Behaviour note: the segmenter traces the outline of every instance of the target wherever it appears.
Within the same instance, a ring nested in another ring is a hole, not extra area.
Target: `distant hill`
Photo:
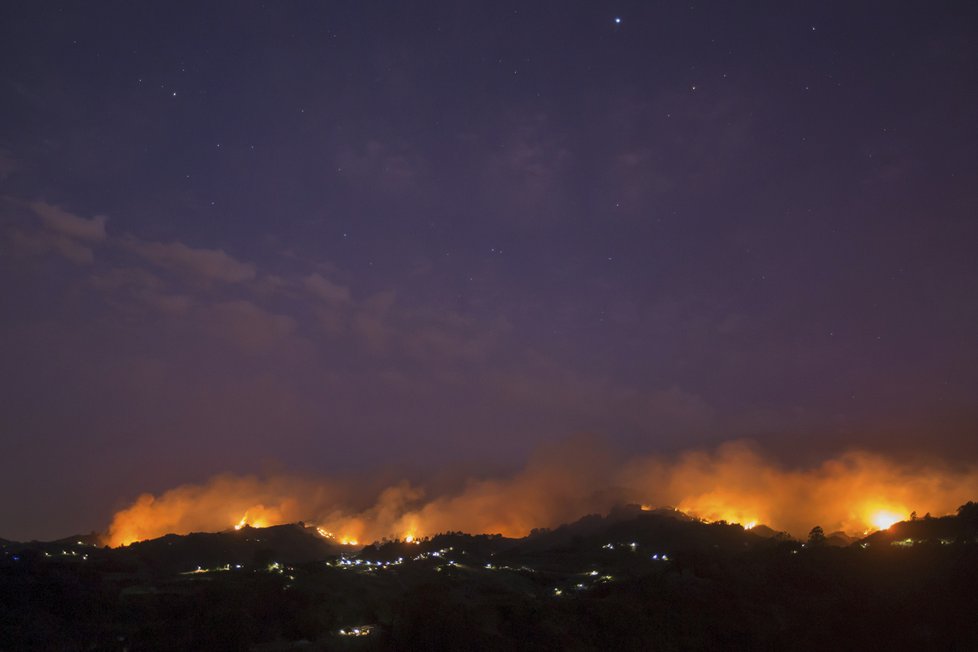
[[[225,564],[268,564],[274,562],[297,564],[324,559],[352,549],[320,535],[313,527],[306,527],[301,524],[289,524],[262,528],[243,527],[239,530],[232,530],[216,533],[193,533],[185,535],[169,535],[156,539],[131,544],[121,550],[158,570],[173,571],[186,571],[201,567],[219,566]]]
[[[830,546],[839,547],[845,547],[851,545],[859,540],[858,538],[849,536],[844,531],[837,531],[830,534],[826,535],[825,543]]]
[[[764,538],[771,538],[780,536],[783,537],[788,537],[787,533],[775,530],[767,525],[759,524],[750,529],[752,534]]]
[[[68,545],[81,543],[82,544],[90,546],[102,546],[103,536],[100,534],[94,531],[87,534],[79,534],[66,537],[53,541],[50,543]]]
[[[643,510],[637,506],[630,505],[615,509],[606,516],[588,515],[573,523],[563,525],[553,530],[538,531],[515,543],[514,550],[522,554],[560,550],[571,551],[576,549],[587,550],[604,546],[610,549],[629,547],[665,551],[681,549],[690,550],[712,550],[716,549],[741,550],[748,546],[760,544],[771,538],[764,532],[747,531],[740,525],[721,523],[707,523],[694,519],[683,513],[673,509]]]
[[[946,545],[953,543],[978,543],[978,503],[969,502],[959,508],[956,515],[937,517],[927,516],[897,523],[886,529],[875,532],[862,539],[857,543],[876,546],[891,545],[919,545],[923,544]]]
[[[823,545],[804,545],[760,524],[749,531],[737,524],[702,522],[675,511],[626,506],[514,540],[497,535],[449,532],[415,541],[382,541],[363,547],[342,546],[300,523],[266,528],[167,536],[118,548],[91,545],[91,535],[46,542],[0,542],[0,650],[29,649],[215,649],[633,649],[698,650],[757,649],[978,649],[974,615],[978,610],[978,506],[969,502],[952,517],[912,519],[855,541],[840,533],[829,534]]]
[[[426,539],[422,548],[400,542],[380,542],[368,547],[375,555],[394,556],[421,549],[446,548],[456,544],[469,550],[471,554],[483,556],[506,552],[529,554],[562,550],[567,552],[604,546],[627,546],[632,543],[648,548],[699,550],[741,549],[769,541],[793,541],[789,535],[762,524],[747,530],[736,524],[702,522],[675,509],[663,508],[649,510],[630,504],[616,507],[606,515],[592,514],[553,529],[541,528],[520,539],[509,539],[496,535],[470,535],[462,533],[445,533]],[[271,563],[299,564],[356,552],[363,548],[342,545],[319,534],[315,528],[296,523],[262,528],[246,526],[241,529],[210,533],[173,534],[115,549],[119,558],[138,562],[161,572],[182,572],[215,565]],[[828,534],[825,543],[832,547],[845,547],[856,544],[873,545],[973,542],[978,541],[978,503],[968,503],[960,508],[957,516],[927,517],[901,522],[862,538],[854,538],[840,531]],[[101,535],[91,532],[47,542],[24,543],[0,539],[4,551],[32,550],[49,555],[69,555],[71,551],[102,550]]]

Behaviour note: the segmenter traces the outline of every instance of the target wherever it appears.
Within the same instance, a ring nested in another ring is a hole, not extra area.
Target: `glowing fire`
[[[901,516],[891,511],[881,510],[872,514],[870,521],[878,530],[886,530],[894,524],[902,520]]]
[[[346,535],[339,538],[338,542],[343,545],[358,545],[358,539],[350,535]],[[322,537],[336,541],[337,539],[334,533],[322,527],[317,527],[316,529],[318,534]]]
[[[257,528],[269,527],[271,523],[263,517],[249,518],[249,512],[246,512],[242,517],[233,527],[236,531],[240,530],[246,526]]]
[[[350,546],[392,537],[411,543],[447,530],[524,537],[535,527],[556,527],[590,513],[607,513],[622,503],[641,504],[646,511],[667,505],[701,520],[743,524],[747,530],[762,523],[802,538],[817,524],[826,532],[842,531],[851,534],[890,527],[911,509],[936,515],[947,514],[978,495],[978,466],[956,467],[940,463],[910,464],[862,451],[853,451],[801,468],[787,468],[746,443],[731,443],[712,450],[695,450],[671,456],[632,457],[622,463],[595,446],[571,443],[544,450],[520,470],[506,476],[477,476],[435,492],[433,486],[404,482],[366,487],[364,482],[281,474],[266,477],[221,475],[201,484],[184,485],[157,495],[143,494],[128,507],[116,513],[104,540],[108,545],[119,546],[168,534],[275,525],[314,519],[322,537]]]
[[[745,497],[731,493],[717,492],[712,492],[709,494],[687,498],[679,503],[679,510],[708,522],[724,522],[734,524],[741,524],[746,529],[752,529],[759,522],[763,522],[760,506],[753,504],[756,500],[751,500],[747,507],[743,505]]]

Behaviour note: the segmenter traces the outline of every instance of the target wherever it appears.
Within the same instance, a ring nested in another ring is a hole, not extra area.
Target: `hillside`
[[[100,548],[82,539],[43,543],[4,542],[0,573],[0,649],[178,649],[279,650],[313,642],[318,649],[514,649],[816,649],[838,640],[866,649],[965,649],[978,647],[973,615],[978,611],[978,541],[974,506],[969,502],[956,516],[910,520],[845,546],[809,545],[764,531],[745,530],[738,525],[702,523],[676,513],[646,512],[629,506],[522,538],[448,533],[415,542],[389,541],[356,548],[338,545],[300,524],[164,537],[117,549]]]

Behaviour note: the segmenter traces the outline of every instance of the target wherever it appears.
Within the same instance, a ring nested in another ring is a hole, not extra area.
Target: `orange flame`
[[[899,521],[903,520],[903,517],[892,511],[884,510],[873,513],[869,520],[876,529],[881,530],[886,530]]]
[[[267,518],[268,511],[262,505],[258,505],[250,510],[246,511],[240,520],[233,526],[236,531],[248,526],[256,528],[262,528],[267,527],[275,520]],[[260,513],[264,516],[251,517],[248,515],[256,512]]]
[[[724,520],[750,527],[762,523],[803,538],[814,524],[829,532],[841,530],[855,535],[889,526],[912,508],[937,515],[951,512],[959,505],[978,496],[978,467],[952,469],[945,465],[905,465],[875,454],[853,451],[804,469],[785,469],[745,443],[726,444],[713,451],[691,451],[674,458],[647,456],[616,465],[605,451],[578,442],[545,450],[511,477],[471,478],[463,485],[426,499],[424,489],[405,482],[390,486],[370,498],[362,495],[361,485],[344,486],[330,480],[280,476],[266,478],[219,476],[204,485],[185,485],[156,496],[144,495],[113,517],[106,543],[116,546],[169,533],[224,529],[231,523],[259,526],[307,520],[320,524],[320,535],[352,546],[386,537],[412,541],[448,530],[521,536],[538,527],[553,527],[591,513],[607,512],[616,504],[675,505],[683,512],[708,521]]]

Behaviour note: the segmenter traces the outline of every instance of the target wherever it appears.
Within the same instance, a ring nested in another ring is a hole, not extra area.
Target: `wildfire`
[[[742,504],[744,497],[731,493],[714,492],[707,495],[687,498],[680,503],[679,510],[708,522],[720,522],[736,524],[741,524],[746,529],[751,529],[764,520],[759,515],[760,509],[751,502],[746,507]]]
[[[369,490],[353,482],[284,474],[265,477],[220,475],[202,484],[183,485],[156,496],[146,493],[115,515],[104,540],[113,547],[173,533],[267,526],[313,519],[322,537],[350,546],[396,536],[411,544],[436,533],[456,530],[521,538],[537,527],[553,527],[576,520],[586,513],[606,513],[622,503],[642,504],[642,509],[653,510],[665,505],[702,520],[743,524],[747,530],[762,523],[802,538],[816,524],[827,532],[842,531],[852,534],[889,527],[912,509],[937,515],[946,514],[978,494],[978,466],[956,467],[938,463],[909,464],[863,451],[853,451],[801,468],[787,468],[747,443],[730,443],[713,450],[696,450],[669,456],[634,457],[619,463],[591,444],[574,442],[545,449],[520,470],[504,476],[478,476],[434,494],[429,486],[404,481]]]
[[[270,527],[271,523],[263,517],[249,518],[249,512],[245,512],[241,519],[232,527],[237,531],[247,526],[258,528]]]
[[[886,530],[896,523],[902,520],[902,517],[896,513],[886,510],[879,510],[872,514],[870,521],[875,528],[879,530]]]

